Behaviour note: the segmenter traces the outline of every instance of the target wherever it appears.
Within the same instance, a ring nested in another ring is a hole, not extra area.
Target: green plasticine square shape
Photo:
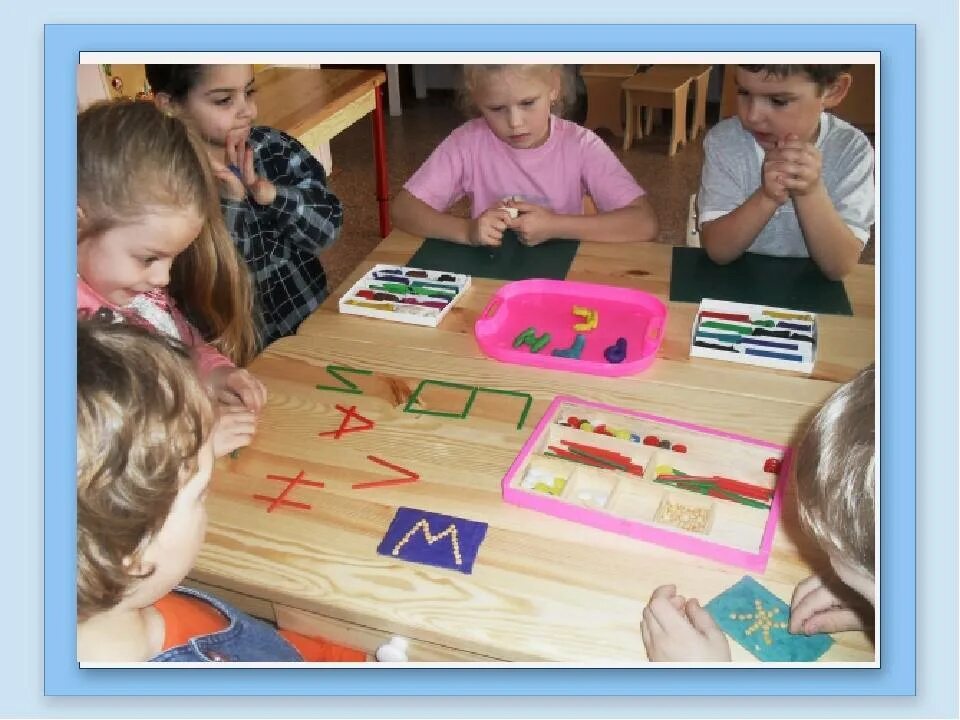
[[[526,398],[525,404],[516,427],[518,430],[522,428],[533,401],[532,396],[528,393],[490,388],[483,387],[479,387],[477,392],[482,392],[494,394],[498,394]]]
[[[773,622],[789,622],[790,609],[787,604],[751,577],[745,575],[741,580],[714,598],[704,606],[720,627],[738,643],[762,661],[785,662],[807,662],[816,660],[830,648],[835,641],[827,634],[808,635],[792,635],[787,628],[770,628],[771,645],[766,644],[762,628],[758,628],[749,635],[745,633],[754,623],[753,619],[732,619],[731,615],[754,615],[756,611],[756,601],[760,600],[763,610],[778,610],[772,618]]]
[[[479,389],[475,386],[434,380],[422,380],[410,397],[403,409],[404,413],[419,414],[464,419],[468,415]],[[437,411],[413,407],[419,400],[420,393],[428,384],[457,389],[469,390],[470,394],[463,409],[459,412]]]
[[[810,258],[773,257],[749,252],[727,265],[721,266],[710,260],[701,248],[674,247],[672,253],[670,288],[670,300],[676,302],[699,302],[705,298],[830,314],[853,315],[852,309],[843,283],[827,279]]]

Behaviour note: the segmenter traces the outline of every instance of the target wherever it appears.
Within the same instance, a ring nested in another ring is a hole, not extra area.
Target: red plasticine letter
[[[282,476],[276,475],[266,475],[267,479],[286,481],[287,485],[276,498],[258,494],[252,495],[255,499],[267,501],[271,503],[267,509],[267,513],[271,512],[277,507],[281,505],[285,505],[308,510],[313,507],[309,504],[286,500],[286,496],[296,485],[307,485],[312,487],[323,488],[325,483],[310,481],[304,479],[305,472],[301,470],[295,477]]]
[[[351,489],[363,489],[409,483],[419,481],[419,475],[406,469],[383,460],[375,456],[367,455],[369,460],[403,474],[405,477],[361,483],[353,484]]]
[[[333,435],[334,439],[339,439],[345,433],[372,429],[376,423],[357,413],[355,405],[346,408],[338,403],[335,407],[344,414],[341,424],[337,430],[318,433],[320,437]],[[351,419],[355,419],[363,423],[363,425],[347,427]]]

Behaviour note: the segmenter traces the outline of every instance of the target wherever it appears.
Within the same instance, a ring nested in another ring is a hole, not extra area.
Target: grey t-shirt
[[[821,176],[835,209],[857,238],[865,244],[869,237],[869,229],[874,221],[874,152],[865,135],[853,126],[825,111],[821,116],[819,133],[816,143],[822,158]],[[698,217],[701,224],[722,216],[740,207],[760,185],[764,151],[749,132],[745,130],[736,116],[720,122],[709,131],[704,140],[705,157],[698,196]],[[809,257],[792,198],[781,205],[746,251],[778,256]]]

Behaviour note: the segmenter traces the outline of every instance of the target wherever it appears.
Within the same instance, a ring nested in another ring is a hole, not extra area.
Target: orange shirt
[[[164,619],[165,633],[162,651],[187,643],[194,637],[211,634],[228,628],[228,620],[213,606],[201,599],[175,592],[171,592],[153,605]],[[287,630],[278,630],[279,634],[299,652],[305,662],[362,662],[366,660],[366,652],[335,644]]]

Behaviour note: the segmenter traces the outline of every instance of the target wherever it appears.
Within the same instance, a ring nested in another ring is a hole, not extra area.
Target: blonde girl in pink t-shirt
[[[405,185],[392,204],[392,221],[397,228],[415,235],[443,238],[461,244],[498,246],[506,229],[513,229],[524,244],[533,245],[555,238],[611,242],[648,241],[658,237],[657,217],[643,189],[605,143],[591,131],[559,117],[571,84],[563,65],[467,65],[463,67],[462,97],[475,118],[457,128],[444,140]],[[471,198],[471,218],[452,215],[449,208],[464,196]],[[590,196],[598,213],[584,215],[584,196]]]
[[[179,120],[164,115],[152,103],[137,101],[99,102],[80,113],[77,120],[77,315],[142,325],[178,339],[191,348],[197,372],[221,407],[212,440],[218,456],[250,443],[266,395],[265,386],[248,371],[239,367],[252,359],[256,346],[249,275],[223,224],[216,183],[200,141]]]

